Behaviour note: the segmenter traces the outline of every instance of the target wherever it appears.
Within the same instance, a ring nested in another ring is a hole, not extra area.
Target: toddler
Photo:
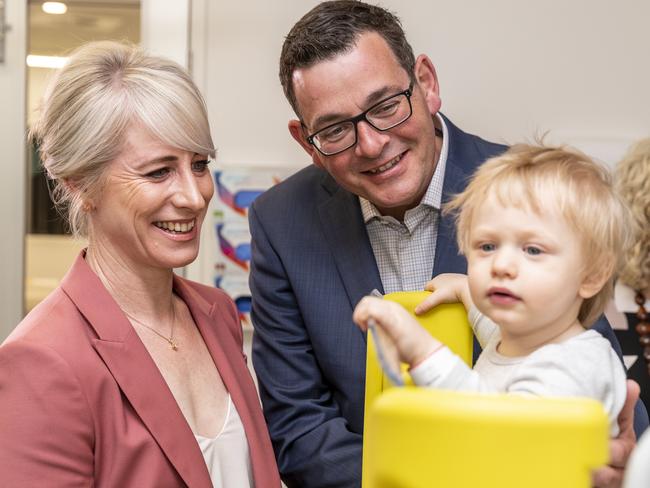
[[[519,145],[480,166],[466,190],[446,205],[445,211],[456,212],[458,247],[468,260],[468,275],[441,274],[425,286],[433,292],[415,311],[421,313],[440,303],[461,301],[467,310],[473,330],[483,350],[473,370],[441,343],[432,337],[399,304],[367,296],[356,307],[353,318],[364,331],[373,321],[393,343],[402,361],[410,365],[410,373],[416,385],[467,391],[512,393],[541,396],[589,396],[602,402],[609,417],[611,436],[618,435],[617,417],[626,398],[626,379],[623,365],[605,338],[589,328],[601,314],[612,293],[613,277],[623,250],[631,241],[628,211],[614,192],[608,171],[584,155],[570,149]]]

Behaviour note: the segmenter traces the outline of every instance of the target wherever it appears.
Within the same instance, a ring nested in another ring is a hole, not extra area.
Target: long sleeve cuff
[[[419,386],[425,386],[432,387],[437,386],[446,379],[460,360],[446,345],[438,350],[414,368],[410,370],[410,374],[415,384]]]

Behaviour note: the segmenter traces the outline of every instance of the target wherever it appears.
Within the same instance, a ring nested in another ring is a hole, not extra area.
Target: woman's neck
[[[173,293],[172,286],[174,272],[170,269],[153,268],[130,262],[127,256],[117,256],[114,251],[91,241],[86,252],[86,261],[118,304],[127,314],[140,320],[146,320],[167,321],[173,306]]]

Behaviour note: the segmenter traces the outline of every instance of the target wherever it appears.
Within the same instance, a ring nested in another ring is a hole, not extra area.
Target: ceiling
[[[88,41],[109,39],[130,41],[136,43],[140,42],[140,2],[136,0],[122,0],[100,1],[96,0],[74,1],[67,0],[68,11],[62,15],[53,15],[44,13],[41,8],[42,1],[29,1],[29,41],[28,50],[30,54],[59,56],[64,55],[81,44]]]

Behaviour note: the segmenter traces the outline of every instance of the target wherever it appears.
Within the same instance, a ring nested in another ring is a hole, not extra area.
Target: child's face
[[[579,239],[560,213],[553,205],[541,205],[543,216],[529,209],[501,205],[494,196],[488,196],[473,217],[467,254],[469,284],[472,297],[478,309],[500,326],[504,338],[534,338],[533,343],[546,343],[572,326],[576,326],[579,309],[586,292],[583,288],[582,260]]]

